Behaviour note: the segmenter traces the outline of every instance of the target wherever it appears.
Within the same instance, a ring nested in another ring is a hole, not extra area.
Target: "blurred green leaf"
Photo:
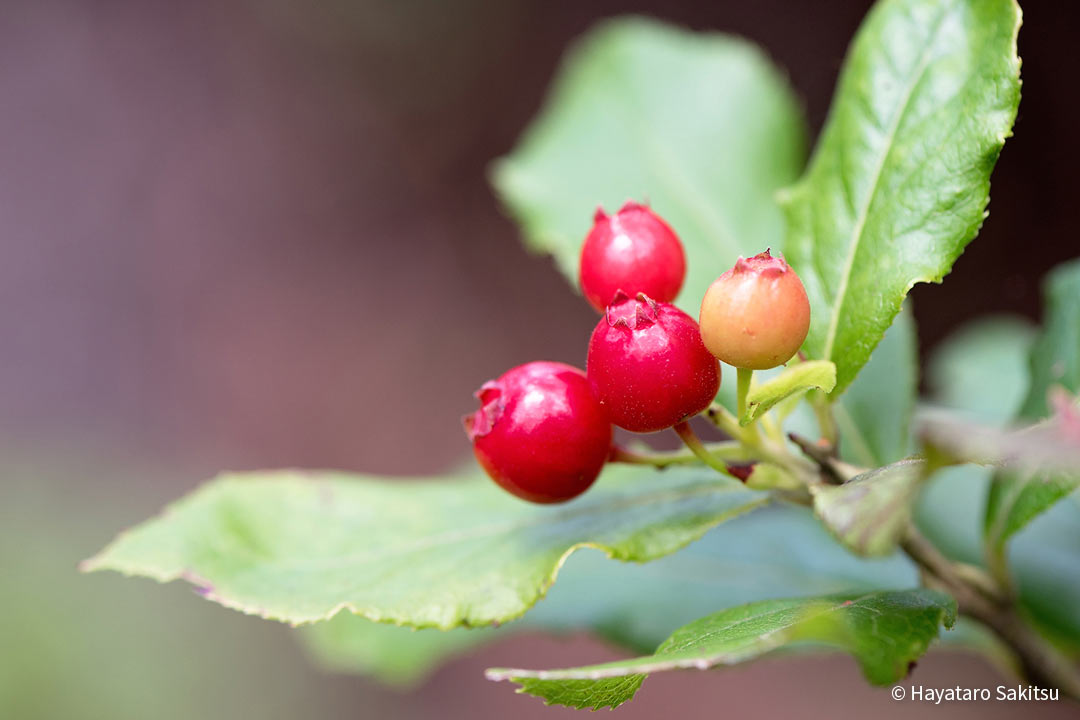
[[[905,589],[918,582],[914,566],[903,556],[871,560],[857,558],[838,544],[806,508],[774,505],[737,517],[709,531],[705,537],[678,552],[645,565],[613,563],[598,553],[572,554],[546,597],[521,619],[497,629],[414,630],[375,623],[344,612],[328,622],[301,629],[300,634],[316,658],[329,669],[369,674],[394,684],[412,684],[443,661],[472,647],[520,631],[571,632],[589,630],[613,643],[639,653],[651,651],[679,626],[721,608],[777,597],[820,595],[882,589]]]
[[[987,423],[1000,425],[1003,418],[1011,417],[1025,396],[1029,382],[1027,352],[1033,340],[1031,329],[1012,320],[993,318],[962,328],[940,345],[929,361],[934,402],[960,410]],[[1053,506],[1013,538],[1007,550],[1021,604],[1042,630],[1064,643],[1080,650],[1080,502],[1064,502]],[[992,470],[973,466],[962,466],[941,470],[930,479],[919,500],[916,516],[921,531],[951,558],[971,564],[984,564],[987,556],[983,546]],[[1016,332],[1006,331],[1015,324]],[[947,378],[961,382],[942,382]]]
[[[741,254],[748,256],[782,243],[784,222],[773,197],[776,190],[794,180],[804,165],[806,132],[802,112],[785,79],[760,49],[743,40],[722,34],[690,32],[654,21],[633,17],[606,21],[584,37],[566,57],[544,107],[511,154],[495,163],[491,179],[502,201],[520,225],[531,248],[553,255],[560,269],[576,288],[580,250],[598,204],[613,212],[627,199],[645,200],[674,227],[685,245],[689,270],[678,304],[695,317],[707,286]]]
[[[933,403],[959,411],[972,418],[993,425],[1000,425],[1013,418],[1029,387],[1028,355],[1036,331],[1025,321],[1003,317],[992,317],[963,326],[939,344],[928,360],[930,399]],[[989,474],[985,469],[968,466],[941,470],[929,479],[917,506],[916,517],[922,531],[951,557],[971,564],[983,561],[981,540]],[[863,380],[864,372],[853,387],[852,393]]]
[[[1080,499],[1073,495],[1051,507],[1011,539],[1006,549],[1021,607],[1043,632],[1080,653]],[[916,518],[923,533],[952,559],[972,564],[985,565],[983,538],[985,510],[992,470],[970,465],[941,470],[933,476],[919,499]]]
[[[849,386],[900,309],[904,297],[916,282],[939,282],[983,222],[988,201],[989,176],[1016,114],[1019,98],[1019,61],[1015,51],[1021,11],[1013,0],[883,0],[875,5],[862,25],[847,56],[828,119],[806,175],[783,195],[790,229],[785,251],[806,285],[813,313],[805,349],[812,358],[831,360],[837,364],[837,397]]]
[[[1030,420],[1044,417],[1048,414],[1047,399],[1051,385],[1061,385],[1075,392],[1080,386],[1080,260],[1057,266],[1044,282],[1045,312],[1045,325],[1030,352],[1031,384],[1020,415]],[[984,539],[988,561],[993,571],[1003,579],[1007,576],[1005,544],[1036,517],[1076,489],[1080,483],[1080,461],[1071,470],[1043,472],[1036,468],[998,473],[991,482],[984,524]]]
[[[991,483],[986,508],[984,538],[988,560],[992,570],[1001,577],[1005,578],[1004,547],[1007,542],[1034,519],[1080,486],[1080,470],[1072,474],[1052,474],[1024,472],[1003,472],[996,475]]]
[[[643,562],[662,557],[701,537],[711,527],[762,504],[767,498],[707,469],[683,468],[666,470],[611,465],[588,494],[561,506],[537,506],[512,498],[482,478],[384,482],[343,473],[287,471],[227,475],[213,481],[151,520],[121,535],[100,554],[84,563],[84,570],[109,569],[163,581],[188,579],[206,598],[249,614],[296,624],[326,619],[344,609],[378,621],[438,628],[486,625],[519,617],[547,591],[568,555],[582,547],[595,547],[617,560]]]
[[[948,595],[924,589],[823,597],[769,600],[724,610],[696,621],[676,631],[653,655],[603,664],[560,670],[540,671],[498,668],[487,671],[492,680],[510,680],[521,685],[521,691],[544,698],[547,703],[580,708],[615,707],[631,699],[648,673],[679,669],[705,669],[744,662],[794,644],[811,644],[843,649],[855,656],[869,682],[880,685],[891,683],[907,675],[911,664],[925,653],[932,641],[938,637],[940,625],[952,626],[956,618],[956,604]]]
[[[912,508],[924,479],[926,463],[921,460],[905,460],[866,472],[841,485],[817,485],[812,488],[814,510],[828,529],[847,547],[859,555],[878,556],[894,552],[912,516]]]
[[[1029,420],[1047,417],[1047,396],[1052,385],[1060,385],[1074,392],[1080,389],[1080,260],[1057,266],[1044,282],[1045,312],[1045,325],[1030,352],[1031,384],[1020,415]],[[1013,536],[1039,515],[1080,486],[1080,454],[1073,453],[1078,457],[1074,467],[1045,472],[1037,468],[998,473],[991,482],[984,524],[984,539],[988,561],[993,571],[1003,579],[1007,576],[1005,545]]]
[[[819,389],[830,392],[835,384],[836,370],[834,363],[824,361],[807,361],[785,368],[781,374],[753,388],[746,395],[746,410],[739,424],[747,425],[785,399],[815,389]]]
[[[1057,266],[1048,276],[1044,284],[1044,299],[1045,311],[1044,328],[1032,349],[1030,362],[1031,374],[1031,384],[1021,412],[1022,418],[1039,419],[1048,416],[1047,394],[1051,385],[1061,385],[1075,394],[1080,394],[1080,259]]]
[[[951,409],[958,410],[983,423],[994,425],[1002,425],[1013,419],[1028,390],[1029,380],[1025,366],[1036,332],[1032,324],[1023,318],[1008,316],[995,316],[970,322],[941,342],[928,362],[928,383],[933,401]]]
[[[909,455],[913,449],[909,427],[918,385],[918,358],[915,327],[911,312],[905,309],[897,317],[872,355],[870,360],[850,387],[832,407],[840,437],[839,451],[843,459],[862,467],[877,467],[897,461]],[[788,429],[807,437],[816,437],[817,425],[807,407],[798,410],[787,425]]]

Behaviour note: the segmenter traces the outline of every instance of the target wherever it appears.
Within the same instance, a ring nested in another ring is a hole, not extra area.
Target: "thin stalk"
[[[1072,662],[1030,627],[1020,615],[1011,600],[1005,598],[998,592],[989,593],[985,587],[980,587],[986,580],[981,578],[979,583],[972,583],[931,543],[912,526],[901,544],[902,549],[916,562],[928,577],[954,596],[961,613],[986,625],[1017,655],[1024,673],[1029,681],[1041,687],[1060,689],[1062,693],[1075,699],[1080,699],[1080,673]]]
[[[613,446],[609,461],[630,464],[648,465],[659,468],[663,468],[675,465],[686,465],[701,462],[700,458],[692,452],[676,451],[638,451],[619,446]],[[734,461],[744,461],[752,459],[750,455],[744,447],[736,442],[707,443],[703,446],[709,454],[720,459]]]
[[[745,417],[746,412],[747,396],[751,386],[753,375],[753,370],[745,368],[737,368],[737,416],[740,421]]]
[[[723,474],[734,477],[725,463],[710,453],[706,447],[690,426],[688,421],[684,421],[674,426],[673,429],[692,453],[705,464]]]

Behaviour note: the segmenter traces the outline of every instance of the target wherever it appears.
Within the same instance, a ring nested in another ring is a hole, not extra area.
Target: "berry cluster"
[[[514,495],[539,504],[566,501],[588,490],[611,455],[613,425],[637,433],[654,432],[677,426],[706,409],[717,394],[721,382],[720,360],[742,369],[767,369],[784,363],[796,353],[809,331],[810,308],[802,283],[782,257],[772,257],[768,250],[750,259],[741,258],[709,287],[702,302],[699,322],[671,304],[682,287],[687,267],[682,243],[669,225],[645,205],[628,201],[614,216],[598,210],[581,252],[580,279],[584,298],[603,315],[589,339],[586,372],[561,363],[538,361],[515,367],[476,392],[481,407],[463,420],[478,461],[493,480]]]

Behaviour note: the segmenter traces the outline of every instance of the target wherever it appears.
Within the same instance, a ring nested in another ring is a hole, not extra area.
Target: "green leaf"
[[[826,361],[807,361],[786,368],[781,374],[750,390],[746,399],[746,411],[740,419],[740,425],[747,425],[782,401],[790,397],[816,388],[829,392],[833,389],[836,379],[836,368],[833,363]]]
[[[587,495],[561,506],[536,506],[510,497],[485,479],[380,482],[343,473],[287,471],[226,475],[194,492],[159,516],[122,535],[84,566],[85,570],[109,569],[163,581],[187,579],[207,598],[250,614],[297,624],[327,619],[343,608],[377,621],[441,628],[494,624],[521,616],[547,591],[567,557],[579,547],[594,547],[619,560],[642,562],[662,557],[701,537],[710,527],[765,502],[766,497],[706,469],[682,468],[661,472],[645,467],[611,466]]]
[[[911,312],[906,309],[898,315],[858,377],[833,407],[840,438],[840,450],[843,458],[864,467],[876,467],[895,462],[909,455],[913,449],[910,431],[910,424],[918,388],[918,356],[915,324]]]
[[[842,649],[855,656],[869,682],[880,685],[891,683],[907,675],[912,663],[924,654],[944,623],[949,628],[956,620],[956,604],[950,597],[934,591],[919,589],[824,597],[764,601],[725,610],[703,618],[676,631],[653,655],[597,665],[561,670],[490,669],[487,674],[493,680],[511,680],[521,685],[521,691],[544,698],[547,703],[582,708],[614,707],[631,699],[647,674],[676,669],[705,669],[744,662],[788,646],[810,644]]]
[[[825,525],[843,544],[859,555],[878,556],[889,554],[895,550],[912,516],[912,509],[925,476],[926,464],[923,460],[906,460],[866,472],[841,485],[820,485],[811,487],[814,509]]]
[[[928,382],[934,402],[965,413],[973,419],[986,424],[1002,425],[1014,417],[1027,391],[1029,379],[1025,364],[1036,332],[1033,326],[1023,318],[1008,316],[995,316],[971,322],[953,333],[939,345],[928,363]]]
[[[1048,416],[1047,394],[1051,385],[1061,385],[1075,394],[1080,394],[1080,259],[1057,266],[1048,276],[1044,284],[1045,308],[1044,328],[1032,350],[1030,359],[1031,383],[1028,394],[1021,411],[1022,417],[1034,420]]]
[[[1015,472],[999,473],[991,484],[986,507],[984,538],[990,563],[999,572],[1003,572],[1004,545],[1009,539],[1054,504],[1080,487],[1080,470],[1072,474],[1052,474]]]
[[[639,654],[653,650],[677,628],[718,609],[778,597],[824,595],[882,589],[907,589],[919,581],[914,566],[902,555],[872,560],[857,558],[838,544],[806,508],[787,505],[773,505],[741,515],[709,531],[705,537],[678,552],[644,565],[611,562],[599,553],[577,553],[570,557],[546,597],[521,619],[496,629],[414,630],[375,623],[347,613],[299,631],[310,652],[325,666],[333,670],[370,674],[396,685],[414,684],[443,661],[479,645],[518,631],[567,632],[591,631],[610,642]]]
[[[1074,654],[1080,654],[1080,535],[1080,497],[1074,494],[1050,507],[1009,541],[1007,551],[1022,607],[1026,615],[1032,618],[1045,634],[1070,648]]]
[[[628,199],[646,200],[679,234],[687,253],[688,275],[678,302],[682,308],[696,317],[706,287],[741,254],[748,256],[782,243],[784,221],[773,197],[776,190],[795,180],[804,165],[806,131],[800,107],[783,75],[755,45],[729,35],[691,32],[646,19],[631,17],[605,21],[581,40],[566,57],[544,107],[510,155],[495,162],[491,178],[501,200],[520,225],[531,249],[551,254],[572,285],[576,288],[580,250],[598,204],[613,212]]]
[[[785,252],[805,283],[812,309],[811,329],[804,347],[811,357],[834,361],[838,367],[836,396],[848,388],[892,321],[910,288],[918,282],[939,282],[980,227],[986,215],[990,174],[1015,117],[1019,100],[1019,61],[1015,52],[1021,12],[1013,0],[882,0],[869,12],[849,51],[825,128],[805,176],[783,196],[790,229]]]

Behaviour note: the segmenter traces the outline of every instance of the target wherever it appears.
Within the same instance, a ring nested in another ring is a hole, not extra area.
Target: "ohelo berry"
[[[699,318],[702,338],[709,351],[719,359],[737,368],[762,370],[775,367],[788,361],[798,350],[807,336],[810,320],[810,307],[805,289],[801,281],[782,256],[774,257],[767,251],[748,259],[739,258],[732,269],[725,272],[708,288],[702,302]]]
[[[689,316],[671,304],[657,302],[644,294],[631,298],[619,292],[591,335],[587,360],[587,371],[614,424],[633,432],[651,432],[671,427],[706,408],[716,395],[720,384],[720,365],[702,343],[697,323]]]
[[[475,393],[482,407],[462,420],[472,442],[476,458],[491,478],[507,491],[523,499],[538,503],[555,503],[568,500],[584,492],[594,481],[608,458],[612,440],[612,425],[592,385],[581,370],[561,363],[537,361],[513,368],[494,381],[487,382]]]
[[[610,216],[599,208],[594,217],[594,224],[583,245],[580,261],[580,278],[582,291],[589,303],[600,312],[604,312],[620,289],[630,297],[642,292],[658,301],[667,302],[674,300],[682,286],[686,271],[685,254],[680,240],[668,224],[647,206],[634,202],[628,202],[614,215]]]

